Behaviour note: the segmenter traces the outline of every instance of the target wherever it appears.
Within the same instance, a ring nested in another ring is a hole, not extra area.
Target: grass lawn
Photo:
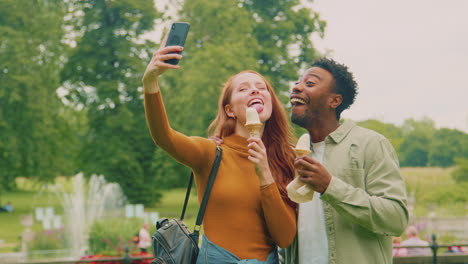
[[[415,167],[406,167],[401,169],[401,173],[407,183],[408,191],[414,191],[418,195],[431,189],[446,188],[454,185],[455,183],[450,175],[454,168],[437,168]]]
[[[2,204],[10,201],[14,208],[13,213],[8,213],[4,212],[0,213],[0,240],[4,240],[0,247],[0,253],[16,251],[20,250],[20,237],[24,228],[21,224],[21,219],[23,216],[33,214],[35,208],[49,206],[54,207],[54,214],[60,214],[64,211],[61,208],[60,203],[54,194],[45,190],[34,182],[23,178],[18,178],[17,183],[20,190],[15,192],[7,192],[2,195]],[[65,185],[63,186],[69,188],[66,179],[62,177],[58,177],[56,181],[57,182]],[[32,227],[33,230],[39,227],[39,223],[35,223]]]
[[[405,180],[407,185],[408,195],[414,192],[415,202],[415,207],[414,211],[416,216],[427,216],[430,207],[435,207],[436,216],[463,216],[467,215],[467,204],[460,202],[443,202],[435,201],[434,197],[441,192],[452,193],[454,194],[459,191],[456,184],[450,175],[454,168],[437,168],[415,167],[411,167],[407,168],[402,168],[401,173]]]
[[[19,250],[20,235],[24,228],[21,224],[21,217],[25,215],[32,214],[34,206],[45,206],[45,205],[57,207],[58,201],[49,200],[48,196],[42,196],[33,191],[20,191],[16,192],[12,192],[4,194],[1,201],[10,201],[14,207],[14,211],[11,213],[6,213],[4,212],[0,214],[0,240],[3,240],[5,244],[0,244],[0,252],[8,252],[15,251],[16,247]],[[33,225],[33,229],[37,227]]]

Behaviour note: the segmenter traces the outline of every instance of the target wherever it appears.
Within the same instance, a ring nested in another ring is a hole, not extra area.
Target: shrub
[[[458,183],[464,182],[468,182],[468,159],[464,158],[455,158],[455,161],[457,165],[457,167],[451,174],[454,180]]]
[[[91,253],[98,254],[102,254],[108,256],[124,255],[124,249],[127,245],[131,253],[137,253],[139,250],[132,240],[135,233],[139,231],[143,224],[142,219],[132,219],[120,218],[118,219],[108,219],[96,221],[91,228],[89,236],[89,248]]]
[[[60,229],[56,230],[42,230],[36,231],[33,239],[29,242],[28,246],[29,250],[33,251],[38,250],[46,250],[63,249],[64,247],[64,242],[63,244],[64,238],[63,229]]]

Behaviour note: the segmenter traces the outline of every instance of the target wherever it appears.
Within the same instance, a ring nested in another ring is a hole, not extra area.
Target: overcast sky
[[[400,126],[406,118],[422,119],[425,115],[435,121],[437,127],[455,128],[468,132],[468,0],[394,0],[390,1],[360,0],[316,0],[309,5],[321,14],[321,18],[328,21],[324,39],[313,36],[314,45],[323,52],[331,49],[331,57],[338,61],[347,65],[354,74],[360,89],[357,99],[354,105],[343,113],[343,117],[358,121],[373,118]],[[159,40],[161,35],[153,32],[150,39]],[[166,0],[154,0],[161,3]]]
[[[354,73],[360,89],[356,102],[350,109],[343,112],[343,117],[358,120],[376,118],[382,121],[399,125],[407,118],[420,118],[427,116],[435,121],[437,127],[455,128],[468,132],[468,0],[447,0],[443,1],[427,0],[398,0],[386,1],[364,0],[343,1],[335,0],[315,0],[312,5],[313,9],[321,14],[321,18],[328,22],[324,39],[313,38],[315,46],[322,51],[332,49],[331,57],[349,66]]]

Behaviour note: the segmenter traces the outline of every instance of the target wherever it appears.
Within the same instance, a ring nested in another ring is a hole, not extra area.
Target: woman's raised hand
[[[168,35],[167,33],[159,49],[155,52],[154,52],[151,60],[148,64],[144,73],[142,81],[144,85],[153,85],[157,80],[158,76],[164,73],[168,69],[179,69],[180,66],[171,64],[164,62],[170,59],[176,59],[180,60],[183,56],[179,54],[184,48],[180,46],[169,46],[165,47]],[[175,53],[168,53],[173,52]]]

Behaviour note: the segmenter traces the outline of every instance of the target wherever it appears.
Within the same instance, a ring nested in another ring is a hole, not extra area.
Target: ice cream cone
[[[310,150],[304,149],[299,149],[295,148],[294,150],[296,154],[296,157],[299,157],[308,155],[312,152]]]
[[[252,137],[261,138],[261,130],[263,126],[263,124],[261,123],[254,123],[252,124],[247,124],[245,125],[249,132],[251,138]]]
[[[305,184],[300,181],[299,176],[296,171],[295,179],[287,186],[287,190],[289,198],[293,201],[298,203],[302,203],[307,202],[312,200],[314,195],[314,190],[309,187],[309,186]],[[297,157],[305,156],[311,154],[310,145],[310,138],[309,134],[303,134],[299,139],[295,149],[294,150]]]
[[[297,203],[303,203],[308,202],[312,200],[314,195],[314,191],[309,189],[310,188],[300,181],[299,177],[300,176],[296,175],[295,179],[288,184],[286,188],[287,189],[288,197],[293,201]]]
[[[248,107],[246,111],[246,123],[245,125],[248,130],[251,137],[261,138],[261,132],[263,125],[260,120],[259,117],[258,113],[256,109],[252,107]]]

